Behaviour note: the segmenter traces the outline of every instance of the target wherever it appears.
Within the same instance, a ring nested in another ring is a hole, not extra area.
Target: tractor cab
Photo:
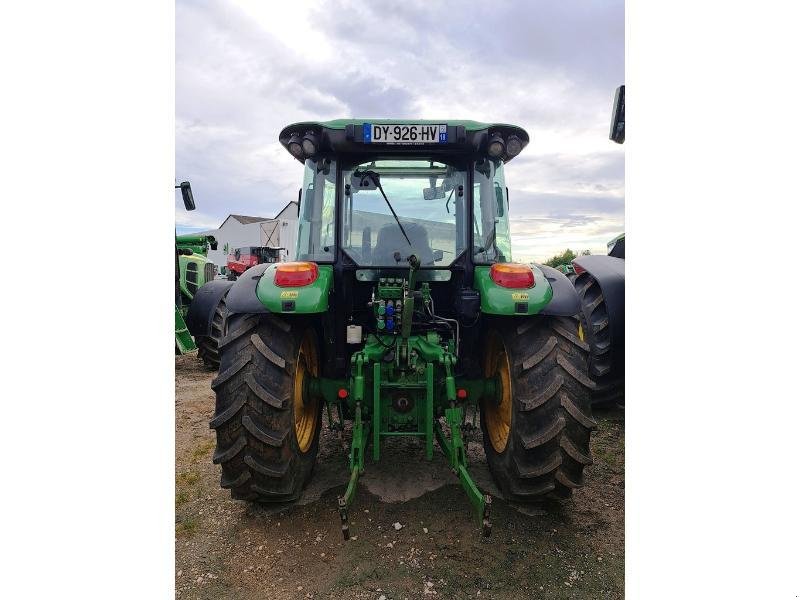
[[[325,263],[343,262],[363,269],[407,268],[410,254],[419,257],[421,269],[448,269],[456,263],[463,269],[476,265],[511,261],[507,187],[504,178],[504,164],[518,155],[530,139],[521,127],[464,121],[438,122],[335,121],[324,123],[302,123],[284,128],[279,140],[305,168],[301,197],[297,259]]]

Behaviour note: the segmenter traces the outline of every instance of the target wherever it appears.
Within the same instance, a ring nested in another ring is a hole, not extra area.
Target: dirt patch
[[[219,488],[219,468],[211,462],[215,438],[208,425],[215,404],[210,385],[213,375],[192,355],[176,357],[176,595],[181,598],[340,598],[405,599],[428,598],[622,598],[624,594],[624,415],[618,411],[597,414],[599,429],[593,437],[594,464],[587,469],[585,484],[564,507],[530,508],[512,506],[499,497],[487,469],[478,434],[469,443],[471,469],[479,485],[493,495],[493,535],[483,540],[469,510],[469,503],[438,451],[434,463],[426,463],[416,442],[395,444],[384,451],[379,469],[369,461],[351,512],[352,541],[342,541],[335,501],[347,480],[346,457],[336,437],[324,427],[315,474],[301,501],[294,506],[267,508],[231,500],[227,491]]]

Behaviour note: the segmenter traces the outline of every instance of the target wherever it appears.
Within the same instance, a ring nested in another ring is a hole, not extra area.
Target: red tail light
[[[500,286],[508,288],[529,288],[533,286],[535,282],[533,272],[529,265],[516,263],[496,263],[491,266],[490,275],[492,280]]]
[[[318,277],[319,272],[317,264],[312,262],[284,262],[277,265],[273,282],[278,286],[283,287],[300,287],[308,285],[314,282]]]
[[[586,271],[585,270],[585,269],[576,263],[573,262],[572,264],[575,274],[578,275]]]

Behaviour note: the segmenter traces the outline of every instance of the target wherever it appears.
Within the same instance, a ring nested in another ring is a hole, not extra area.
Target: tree
[[[563,264],[569,264],[577,256],[571,249],[567,249],[560,254],[554,256],[549,259],[542,264],[553,267],[556,267]]]

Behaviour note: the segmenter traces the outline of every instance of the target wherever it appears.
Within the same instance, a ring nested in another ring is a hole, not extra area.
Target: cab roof
[[[531,141],[528,133],[519,126],[502,123],[488,123],[471,120],[381,119],[353,119],[299,122],[286,126],[279,135],[279,142],[289,151],[289,143],[310,135],[316,145],[316,154],[351,154],[355,155],[398,154],[465,155],[486,156],[490,138],[501,137],[505,148],[502,158],[507,162],[516,156]],[[444,127],[445,134],[442,140],[435,142],[396,143],[375,143],[370,139],[369,128],[374,125],[420,125]],[[520,151],[513,155],[508,154],[506,144],[510,138],[516,138],[521,144]],[[294,156],[302,163],[307,156]]]

